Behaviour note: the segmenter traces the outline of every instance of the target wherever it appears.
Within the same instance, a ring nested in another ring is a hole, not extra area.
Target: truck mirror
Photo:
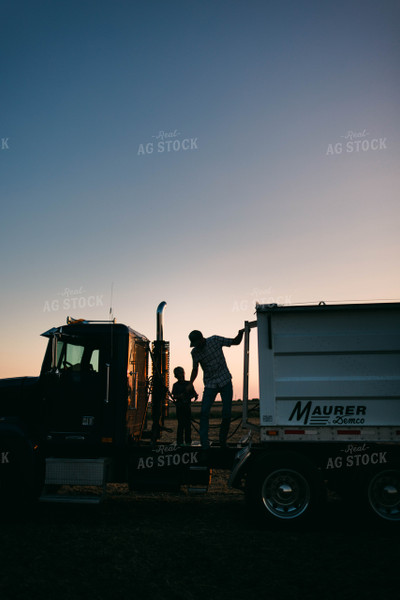
[[[57,369],[57,345],[58,337],[55,333],[52,337],[52,354],[51,367],[51,371],[56,371]]]

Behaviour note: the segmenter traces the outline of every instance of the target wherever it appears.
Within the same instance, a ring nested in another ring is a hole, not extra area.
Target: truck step
[[[72,504],[89,504],[93,505],[96,504],[100,504],[103,499],[103,496],[77,496],[57,494],[53,494],[49,495],[44,495],[39,498],[39,501],[42,502]]]
[[[194,466],[192,465],[189,469],[189,482],[187,488],[188,493],[191,495],[196,495],[203,494],[207,493],[209,485],[211,481],[211,476],[212,472],[210,468],[206,466]]]
[[[105,484],[107,477],[107,469],[110,462],[108,458],[88,459],[90,458],[46,458],[46,477],[45,484],[50,485],[88,485],[101,486]]]
[[[187,490],[189,495],[197,495],[206,494],[208,491],[208,486],[204,487],[197,486],[199,487],[188,486]]]
[[[105,497],[109,466],[110,462],[109,458],[104,457],[95,459],[82,458],[57,458],[51,457],[46,459],[46,474],[44,490],[39,500],[42,502],[80,504],[99,504]],[[82,494],[68,493],[54,493],[54,489],[63,486],[82,486],[81,489]],[[82,489],[91,486],[102,487],[102,495],[89,495],[85,492],[89,490]]]

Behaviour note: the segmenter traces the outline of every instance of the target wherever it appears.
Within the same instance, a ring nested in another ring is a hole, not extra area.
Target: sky
[[[235,336],[246,320],[254,320],[255,303],[296,304],[400,299],[399,170],[400,144],[400,3],[396,0],[129,0],[0,0],[0,243],[1,253],[0,276],[0,378],[39,374],[46,341],[39,334],[69,317],[106,320],[111,315],[153,340],[156,335],[156,306],[165,300],[164,333],[171,346],[171,368],[181,364],[189,374],[191,366],[188,332],[198,328],[206,335]],[[233,376],[235,398],[242,398],[243,345],[224,351]],[[250,396],[258,396],[255,335],[252,331]],[[202,393],[200,376],[195,387]]]

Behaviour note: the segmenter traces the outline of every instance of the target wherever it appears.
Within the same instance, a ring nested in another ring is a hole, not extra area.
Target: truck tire
[[[309,523],[315,518],[324,502],[325,498],[325,490],[316,468],[305,458],[292,454],[283,454],[265,455],[255,461],[247,476],[246,483],[246,497],[248,502],[258,514],[263,516],[268,522],[282,525],[289,527],[299,523]]]
[[[364,490],[367,500],[367,504],[371,514],[387,521],[396,522],[400,523],[400,467],[394,466],[380,469],[373,472],[368,476]]]

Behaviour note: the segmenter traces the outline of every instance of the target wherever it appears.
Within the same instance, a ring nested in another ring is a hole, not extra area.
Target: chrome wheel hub
[[[261,492],[264,505],[272,515],[281,519],[292,519],[300,516],[308,508],[310,501],[310,487],[307,481],[303,475],[297,471],[290,469],[278,469],[268,474],[263,483]]]
[[[382,518],[395,521],[400,520],[400,471],[394,470],[389,470],[376,474],[371,480],[368,487],[368,497],[369,503],[373,510]]]

